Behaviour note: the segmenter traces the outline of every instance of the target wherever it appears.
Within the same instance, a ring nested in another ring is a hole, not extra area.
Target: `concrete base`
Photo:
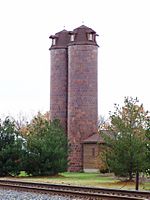
[[[95,172],[99,172],[99,169],[83,169],[84,172],[89,172],[90,173]]]

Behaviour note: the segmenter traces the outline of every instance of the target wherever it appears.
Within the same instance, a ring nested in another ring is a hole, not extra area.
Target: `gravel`
[[[21,191],[21,192],[13,190],[1,189],[0,190],[0,200],[72,200],[74,199],[59,196],[55,195],[57,196],[51,196],[49,195],[36,193],[32,192],[33,193],[29,192]]]

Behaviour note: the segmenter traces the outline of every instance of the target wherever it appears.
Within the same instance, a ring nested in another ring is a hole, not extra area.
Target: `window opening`
[[[90,33],[88,35],[88,40],[93,40],[93,35],[94,34]]]
[[[70,41],[74,41],[75,36],[76,35],[72,34],[70,40]]]
[[[52,45],[56,45],[56,38],[53,38],[52,43]]]

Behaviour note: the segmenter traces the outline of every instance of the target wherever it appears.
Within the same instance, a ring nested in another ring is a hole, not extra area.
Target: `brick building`
[[[102,134],[108,135],[112,134],[107,130],[100,130],[100,133],[96,133],[93,135],[89,137],[83,141],[83,171],[86,172],[94,172],[105,171],[107,170],[107,166],[105,158],[103,155],[103,154],[106,150],[106,145],[103,139]]]
[[[64,30],[55,34],[50,36],[52,40],[52,45],[50,49],[51,55],[51,84],[50,107],[50,114],[52,120],[56,118],[60,119],[61,123],[65,130],[70,144],[69,163],[69,171],[83,171],[83,141],[89,137],[97,133],[97,62],[98,46],[96,42],[96,37],[97,35],[95,31],[83,25],[71,31]]]

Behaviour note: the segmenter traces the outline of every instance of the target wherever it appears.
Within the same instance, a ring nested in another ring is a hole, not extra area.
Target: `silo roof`
[[[68,32],[71,34],[69,35],[74,35],[74,41],[70,41],[69,46],[71,45],[82,44],[80,45],[85,45],[89,44],[90,45],[94,45],[98,46],[96,42],[96,36],[98,36],[94,30],[84,25],[83,25],[79,26],[80,27],[73,29],[75,30]],[[89,39],[89,34],[91,34],[92,38],[93,39]]]
[[[48,38],[55,39],[56,39],[56,43],[54,46],[53,43],[50,49],[66,48],[67,48],[68,43],[70,38],[69,31],[68,31],[64,29],[64,30],[61,31],[56,33],[55,35],[52,35]]]

